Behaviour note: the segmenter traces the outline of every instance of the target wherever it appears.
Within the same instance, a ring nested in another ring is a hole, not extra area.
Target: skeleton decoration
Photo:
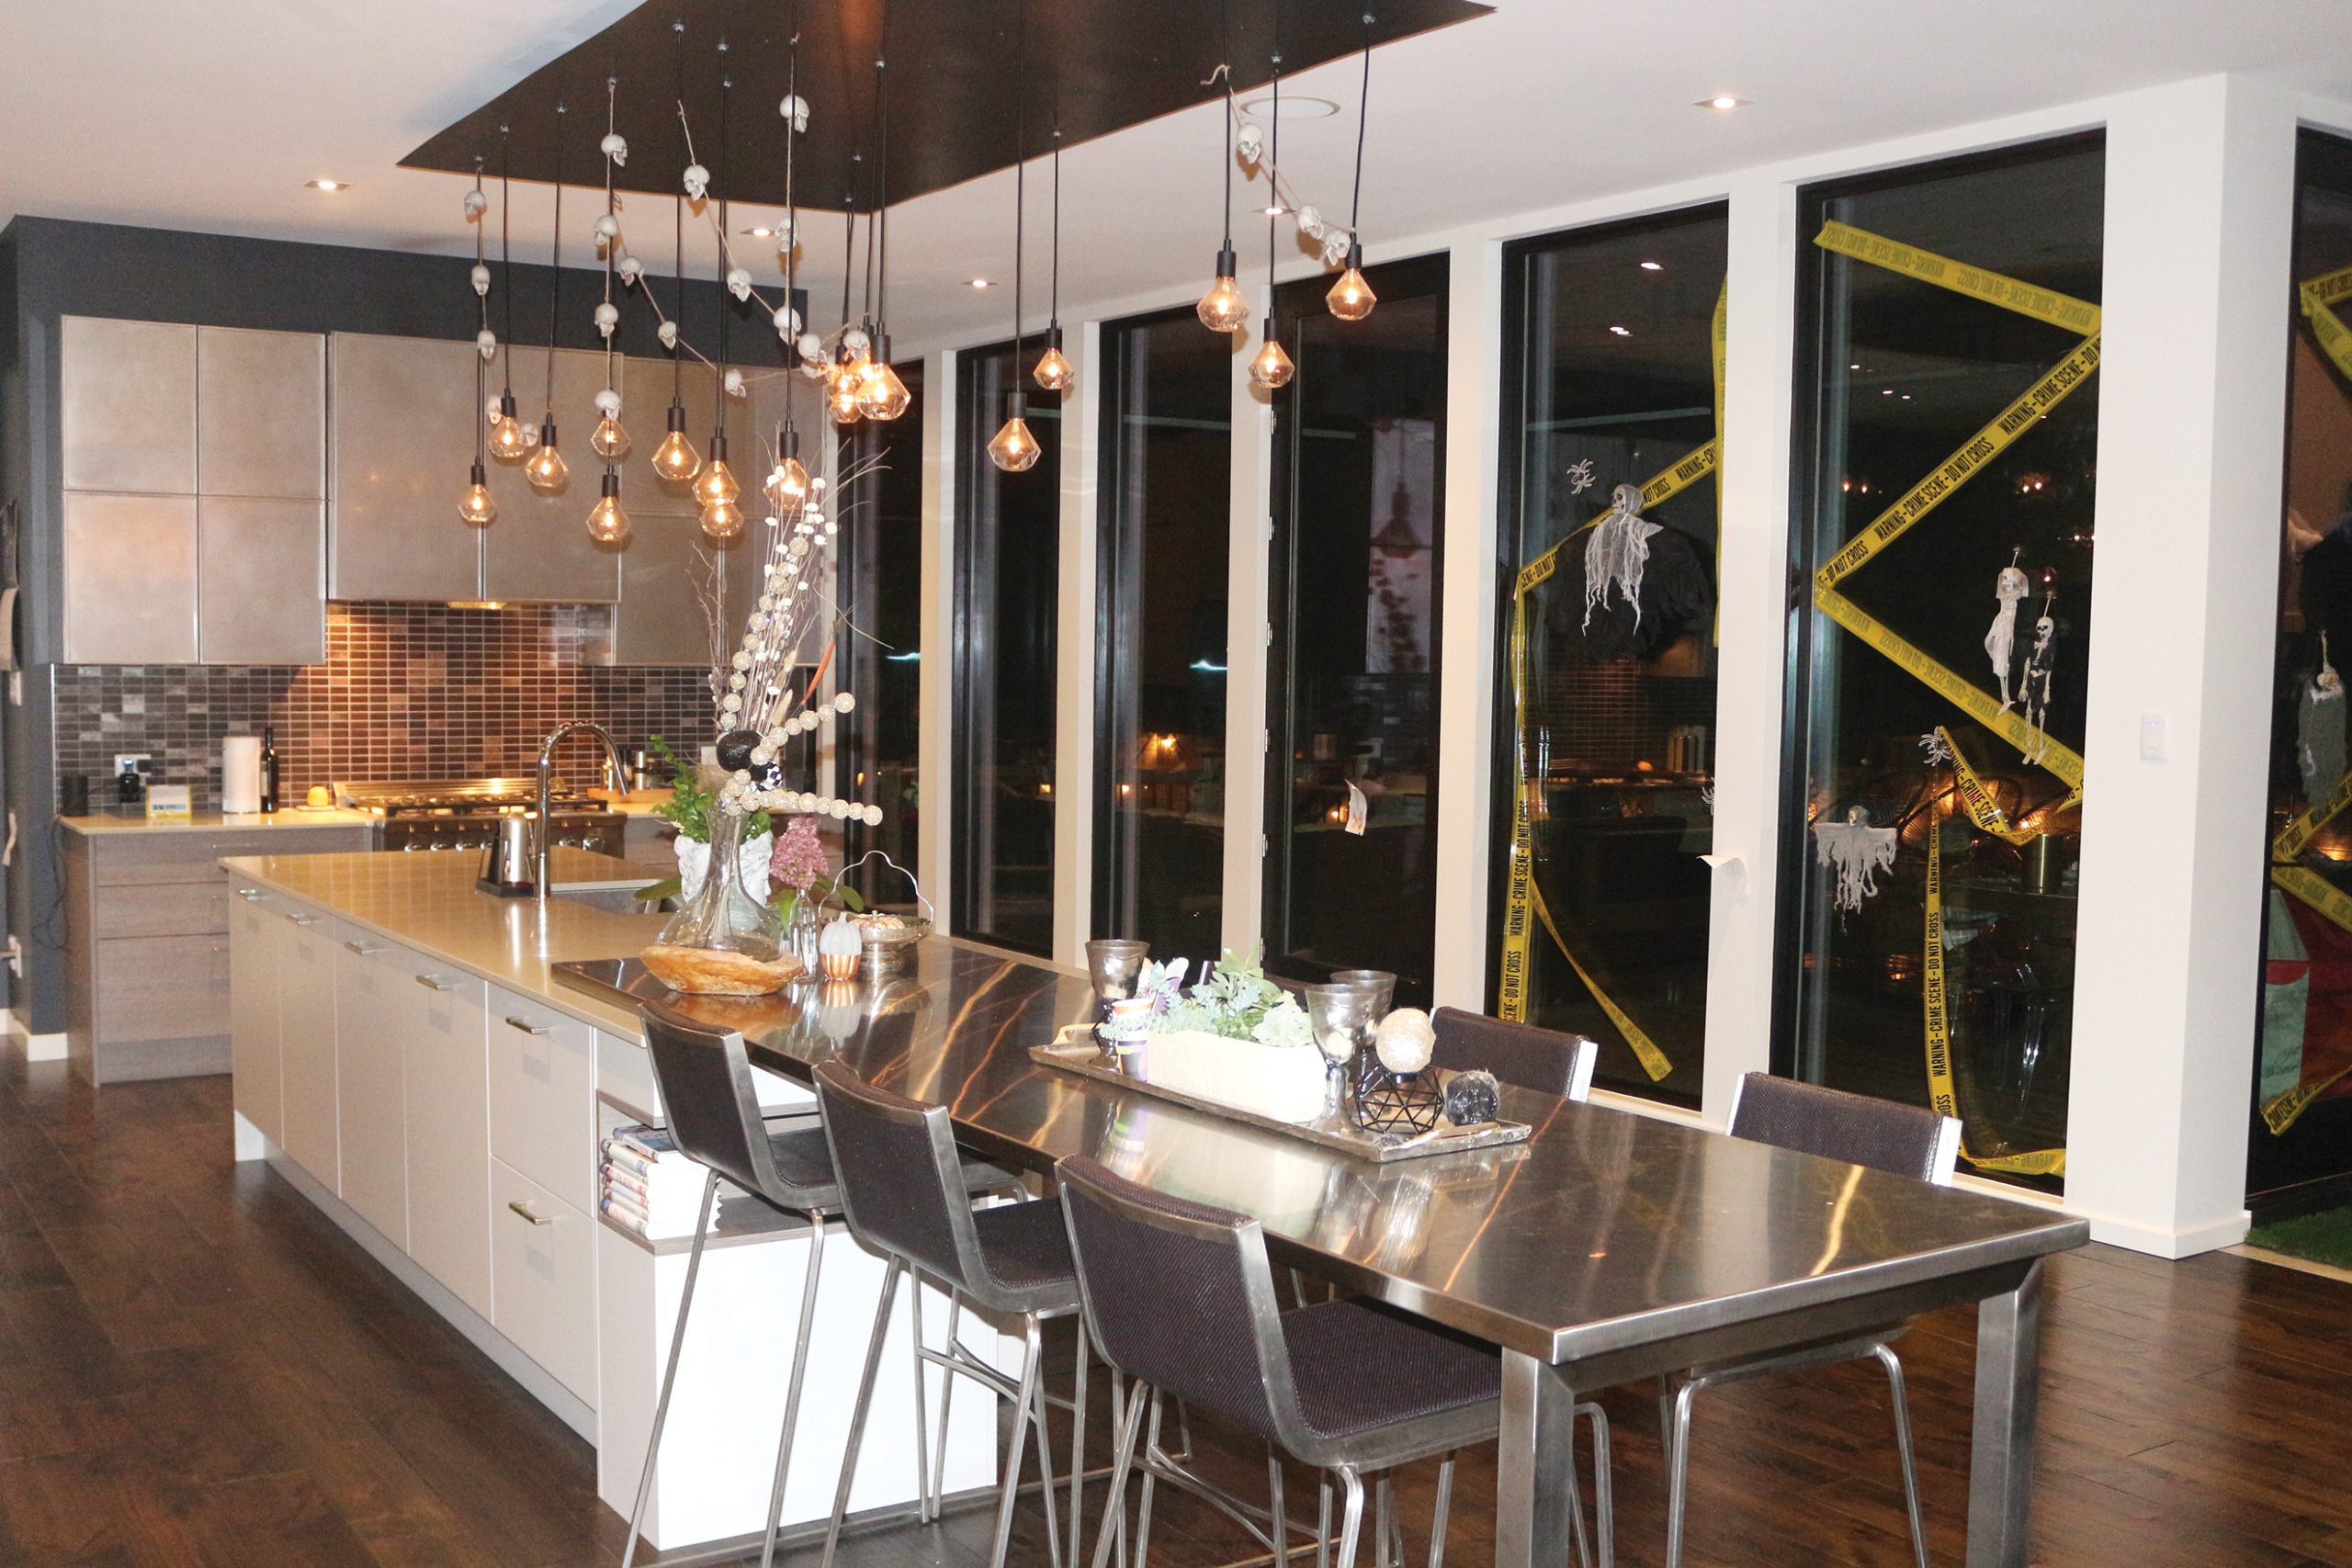
[[[1299,206],[1295,215],[1298,228],[1310,238],[1321,240],[1327,232],[1327,226],[1318,209],[1311,204]]]
[[[684,190],[689,199],[699,203],[705,198],[711,176],[707,168],[698,163],[692,163],[684,170],[682,177]]]
[[[595,394],[593,403],[602,416],[617,419],[622,411],[623,403],[619,393],[608,386]]]
[[[797,310],[787,305],[778,307],[773,313],[773,321],[780,338],[786,343],[793,343],[801,327],[801,318]]]
[[[779,115],[790,122],[792,130],[797,133],[805,132],[808,127],[811,110],[808,102],[796,94],[783,98],[779,104]]]
[[[1871,827],[1866,807],[1857,805],[1849,808],[1845,822],[1817,822],[1812,827],[1816,840],[1817,864],[1836,870],[1835,907],[1843,913],[1859,912],[1866,900],[1877,893],[1876,874],[1892,867],[1896,857],[1898,830]]]
[[[616,213],[608,212],[598,218],[594,227],[594,233],[597,248],[601,251],[618,236],[619,231],[618,220]]]
[[[2035,638],[2025,663],[2018,692],[2027,722],[2035,733],[2022,758],[2029,763],[2040,764],[2047,755],[2051,742],[2045,728],[2054,661],[2054,594],[2045,594],[2045,609],[2034,625]]]
[[[1593,460],[1589,457],[1567,466],[1566,476],[1570,483],[1572,495],[1580,495],[1597,484]]]
[[[477,348],[484,360],[488,361],[495,356],[498,347],[498,340],[495,333],[487,326],[478,332],[476,342]]]
[[[2320,669],[2310,680],[2300,683],[2298,708],[2299,764],[2306,802],[2315,806],[2333,797],[2347,767],[2346,706],[2342,680],[2329,660],[2326,633],[2322,631]]]
[[[599,143],[600,152],[616,166],[625,166],[628,154],[628,144],[621,136],[615,132],[605,136]]]
[[[1952,761],[1952,753],[1940,731],[1931,730],[1918,737],[1925,765],[1950,764]]]
[[[1983,644],[1998,682],[2001,710],[2007,710],[2014,701],[2010,686],[2010,671],[2013,661],[2018,604],[2026,597],[2030,587],[2025,572],[2016,564],[2022,547],[2013,553],[2012,564],[2000,570],[1996,579],[1996,613]]]
[[[1660,526],[1639,516],[1642,497],[1639,486],[1622,484],[1614,488],[1611,510],[1594,527],[1585,551],[1585,629],[1589,630],[1593,610],[1606,607],[1612,587],[1633,610],[1636,626],[1640,621],[1643,576],[1649,553],[1648,540],[1660,531]]]

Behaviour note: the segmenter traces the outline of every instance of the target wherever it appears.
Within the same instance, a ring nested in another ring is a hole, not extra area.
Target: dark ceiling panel
[[[874,204],[878,167],[875,130],[876,52],[888,61],[889,198],[899,202],[1011,165],[1020,140],[1033,157],[1047,151],[1057,117],[1068,147],[1212,98],[1205,82],[1223,55],[1219,0],[808,0],[800,7],[799,91],[814,112],[796,154],[797,199],[802,207],[834,210]],[[511,175],[548,183],[558,178],[556,105],[564,104],[560,178],[574,185],[600,185],[608,77],[616,80],[617,128],[630,147],[621,188],[670,196],[688,161],[677,105],[684,99],[699,160],[713,171],[713,192],[734,201],[782,207],[785,197],[785,126],[776,107],[786,92],[791,3],[782,0],[652,0],[429,140],[403,160],[404,166],[471,174],[479,156],[498,175],[502,123],[511,126]],[[1291,0],[1280,8],[1283,71],[1294,72],[1488,12],[1470,0]],[[1236,74],[1250,88],[1269,77],[1276,11],[1272,0],[1232,3]],[[1023,11],[1030,61],[1022,64]],[[1015,110],[1026,99],[1025,136]]]

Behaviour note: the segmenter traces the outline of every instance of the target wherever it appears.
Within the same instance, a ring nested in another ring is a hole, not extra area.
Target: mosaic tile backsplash
[[[707,676],[695,670],[612,666],[591,662],[605,644],[606,612],[574,605],[462,611],[437,604],[336,604],[329,606],[327,663],[309,667],[55,666],[54,739],[58,777],[89,776],[94,807],[109,803],[115,755],[144,751],[153,756],[155,782],[189,784],[198,811],[218,807],[220,739],[274,725],[284,794],[297,802],[308,787],[338,780],[443,779],[528,773],[546,733],[562,719],[589,718],[604,724],[626,750],[653,734],[698,746],[711,725]],[[580,784],[597,782],[601,763],[592,742],[566,746],[560,773]]]

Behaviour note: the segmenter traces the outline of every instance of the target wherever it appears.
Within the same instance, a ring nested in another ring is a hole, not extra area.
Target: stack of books
[[[651,1241],[691,1236],[694,1233],[708,1168],[680,1153],[666,1130],[638,1124],[616,1126],[603,1142],[599,1208],[626,1228]]]

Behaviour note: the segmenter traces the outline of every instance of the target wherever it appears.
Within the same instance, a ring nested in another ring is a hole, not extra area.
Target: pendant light
[[[826,403],[828,414],[837,425],[852,425],[863,418],[864,362],[867,346],[863,330],[849,326],[855,249],[855,192],[854,186],[844,197],[844,262],[842,316],[844,324],[834,364],[830,367],[826,381]],[[862,162],[862,153],[854,152],[853,163]]]
[[[1059,159],[1061,131],[1057,122],[1053,131],[1052,167],[1052,229],[1050,302],[1046,350],[1032,373],[1036,383],[1043,390],[1065,396],[1075,382],[1075,370],[1062,350],[1062,337],[1058,315],[1059,200]]]
[[[651,462],[658,477],[673,484],[691,480],[701,468],[701,457],[685,434],[686,413],[682,396],[683,360],[687,349],[673,334],[669,347],[673,362],[673,400],[666,415],[666,434]],[[683,245],[684,196],[673,197],[674,241],[673,262],[674,292],[672,322],[682,321],[684,313],[685,276]],[[683,20],[673,20],[674,96],[683,101]]]
[[[620,504],[619,497],[620,477],[616,469],[608,466],[603,475],[601,498],[588,515],[587,525],[591,539],[600,545],[616,547],[626,545],[630,537],[630,523]]]
[[[1363,85],[1360,92],[1359,126],[1351,203],[1350,241],[1343,273],[1325,296],[1330,314],[1342,321],[1354,321],[1367,318],[1376,303],[1376,296],[1362,272],[1363,252],[1360,238],[1361,196],[1371,52],[1369,46],[1363,52]]]
[[[1253,385],[1271,392],[1289,383],[1295,369],[1279,339],[1274,317],[1270,310],[1264,320],[1261,347],[1250,363],[1249,375]],[[1280,53],[1277,35],[1277,51],[1272,57],[1272,107],[1269,115],[1272,127],[1268,167],[1270,186],[1273,182],[1273,171],[1279,169],[1280,97]],[[1270,301],[1274,280],[1281,206],[1278,189],[1268,203],[1268,242]]]
[[[1233,242],[1231,219],[1235,124],[1230,63],[1230,4],[1227,0],[1224,15],[1227,64],[1224,68],[1226,124],[1219,148],[1224,175],[1223,241],[1216,260],[1216,280],[1195,307],[1198,318],[1208,330],[1228,334],[1246,326],[1250,305],[1237,285],[1238,258]]]
[[[608,77],[607,132],[604,144],[606,204],[604,299],[595,315],[605,347],[605,385],[595,400],[600,417],[591,437],[592,449],[609,465],[628,453],[629,436],[619,422],[620,398],[615,384],[615,334],[619,316],[612,302],[613,279],[619,245],[615,183],[616,153],[612,149],[618,141],[616,112],[616,78]]]
[[[869,236],[877,253],[875,313],[869,333],[870,352],[861,382],[859,399],[860,413],[869,421],[888,423],[901,416],[911,403],[911,395],[891,366],[887,309],[888,273],[888,148],[887,50],[889,34],[888,6],[883,5],[880,20],[885,53],[876,57],[875,70],[878,164],[876,197],[869,221]]]
[[[496,521],[497,506],[486,489],[486,425],[476,424],[477,448],[470,469],[469,483],[460,501],[460,520],[469,526],[484,527]],[[478,153],[475,187],[466,205],[476,229],[476,257],[469,278],[478,295],[480,323],[478,343],[485,342],[490,333],[488,315],[489,273],[483,259],[482,210],[486,206],[481,179],[481,160]],[[475,355],[476,405],[487,407],[488,355],[484,353]]]
[[[796,254],[799,241],[796,181],[797,143],[801,123],[797,82],[797,62],[798,39],[798,0],[793,0],[788,17],[787,94],[782,107],[786,133],[786,220],[783,244],[786,310],[797,313]],[[806,503],[810,491],[809,476],[798,458],[798,439],[793,415],[793,388],[788,378],[785,385],[785,421],[777,434],[777,462],[763,491],[779,520],[793,518]],[[786,368],[794,368],[800,356],[797,330],[786,335]]]
[[[550,265],[550,311],[547,355],[546,398],[537,449],[525,465],[525,473],[534,491],[545,495],[560,492],[568,484],[569,466],[560,450],[552,404],[555,344],[560,317],[562,173],[561,153],[565,106],[560,102],[556,107],[557,118],[554,143],[554,209]]]
[[[715,541],[726,541],[741,532],[744,515],[737,502],[741,489],[728,464],[725,429],[726,368],[729,358],[729,313],[726,287],[727,251],[723,241],[719,248],[717,299],[719,315],[718,362],[714,367],[714,427],[707,463],[693,481],[693,494],[702,509],[701,523],[704,534]],[[732,78],[722,73],[719,120],[718,176],[723,180],[729,173],[729,110]],[[719,234],[728,233],[728,203],[723,195],[718,198]],[[722,57],[728,49],[723,38],[718,45]]]
[[[511,251],[511,186],[509,177],[510,126],[501,124],[501,151],[502,285],[505,320],[503,392],[494,408],[488,411],[490,424],[487,449],[490,455],[503,462],[520,462],[537,443],[537,432],[516,418],[516,404],[512,387],[512,349],[514,339],[514,298]]]
[[[1017,4],[1017,59],[1023,78],[1016,94],[1016,206],[1013,310],[1015,333],[1012,360],[1017,378],[1022,357],[1023,296],[1025,201],[1025,110],[1026,94],[1025,5]],[[1026,395],[1017,385],[1009,396],[1009,417],[987,446],[988,457],[1000,470],[1018,473],[1035,467],[1043,451],[1025,422]]]

